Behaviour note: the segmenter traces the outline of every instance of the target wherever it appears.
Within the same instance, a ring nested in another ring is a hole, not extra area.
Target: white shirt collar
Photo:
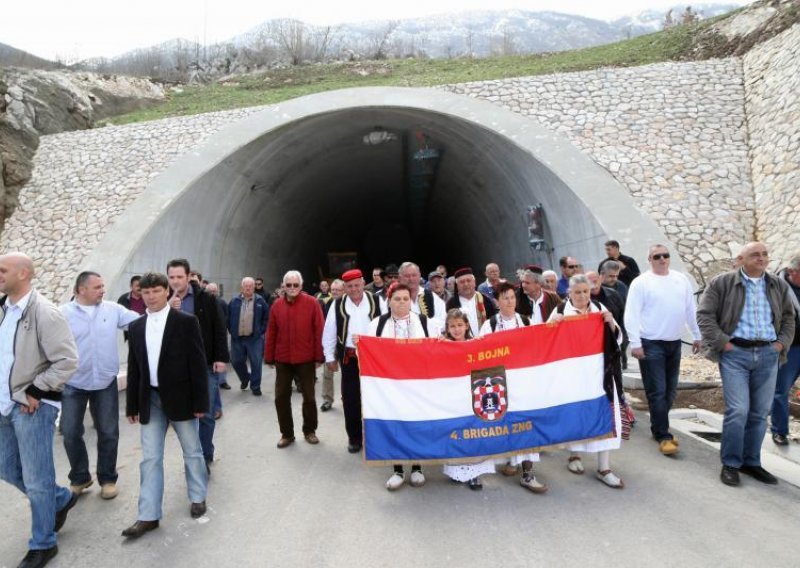
[[[169,302],[162,309],[155,312],[151,311],[149,308],[146,310],[148,316],[152,316],[156,318],[156,319],[160,319],[162,316],[166,316],[170,308]]]
[[[10,299],[7,299],[6,304],[7,309],[15,307],[19,308],[22,313],[26,309],[30,299],[33,290],[31,289],[28,293],[23,296],[16,304],[12,303]]]

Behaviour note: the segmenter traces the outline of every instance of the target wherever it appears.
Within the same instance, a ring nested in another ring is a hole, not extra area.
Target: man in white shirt
[[[419,266],[412,262],[407,261],[400,265],[398,281],[403,284],[409,287],[412,302],[411,309],[413,313],[425,315],[428,319],[436,320],[437,328],[442,329],[446,328],[444,324],[447,310],[445,302],[430,290],[421,289],[421,274]],[[388,312],[386,305],[382,303],[382,309],[384,313]]]
[[[356,350],[353,337],[367,333],[370,322],[381,314],[381,307],[378,298],[370,292],[365,291],[365,283],[361,270],[353,269],[344,273],[341,279],[344,283],[345,295],[334,301],[328,310],[322,336],[322,345],[327,368],[331,372],[336,372],[341,364],[341,388],[346,430],[348,437],[348,450],[351,454],[361,451],[363,432],[362,427],[360,377]]]
[[[131,323],[129,332],[128,383],[126,391],[126,415],[130,424],[140,424],[142,454],[140,492],[138,507],[138,520],[122,532],[122,536],[135,539],[158,527],[161,516],[164,487],[163,459],[166,433],[171,424],[176,433],[182,449],[192,519],[205,515],[208,475],[199,434],[199,418],[208,412],[210,402],[206,358],[199,323],[196,317],[169,306],[169,280],[165,274],[149,273],[142,276],[140,284],[147,311],[145,316]]]
[[[669,412],[676,395],[680,369],[681,347],[681,337],[688,326],[693,338],[693,353],[700,352],[701,337],[696,318],[696,308],[691,284],[686,276],[678,272],[669,270],[670,254],[666,246],[658,244],[650,247],[648,258],[651,269],[632,281],[627,300],[624,319],[632,354],[638,360],[650,410],[651,431],[663,455],[675,455],[679,450],[678,443],[669,430]]]
[[[485,321],[498,312],[492,299],[485,296],[476,290],[476,281],[472,269],[467,267],[458,269],[455,273],[457,292],[446,305],[447,310],[459,308],[467,315],[473,336],[478,338],[480,329]],[[443,324],[442,329],[446,328]]]
[[[61,306],[60,310],[67,320],[78,347],[79,368],[64,388],[62,403],[61,430],[70,467],[71,491],[79,494],[93,483],[89,468],[89,458],[83,437],[85,412],[88,404],[97,432],[97,456],[96,469],[102,499],[112,499],[117,496],[117,460],[119,436],[119,394],[117,380],[119,370],[118,333],[141,315],[115,302],[104,301],[105,285],[103,278],[95,272],[83,271],[76,279],[74,300]]]

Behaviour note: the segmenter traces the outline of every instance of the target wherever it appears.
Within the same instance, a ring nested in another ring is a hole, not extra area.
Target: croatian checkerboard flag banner
[[[554,324],[538,325],[496,333],[473,341],[455,342],[435,339],[401,340],[360,336],[358,345],[364,429],[364,452],[367,462],[376,465],[390,463],[466,463],[538,450],[570,442],[604,438],[613,435],[614,422],[609,401],[603,388],[603,320],[599,313]]]

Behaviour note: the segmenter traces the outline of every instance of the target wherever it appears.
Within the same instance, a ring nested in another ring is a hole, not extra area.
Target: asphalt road
[[[405,487],[393,494],[383,488],[389,469],[366,467],[360,456],[348,454],[340,402],[329,413],[320,413],[319,446],[310,446],[302,438],[285,450],[276,449],[279,434],[272,396],[272,373],[265,373],[263,398],[239,391],[235,374],[228,375],[234,390],[224,392],[224,416],[216,425],[217,460],[212,469],[206,518],[191,520],[177,438],[168,434],[165,506],[161,528],[129,543],[119,533],[136,519],[140,452],[137,427],[121,422],[119,498],[103,502],[96,485],[83,495],[59,535],[59,554],[48,566],[61,567],[311,566],[315,567],[446,566],[696,566],[727,565],[796,566],[797,521],[800,516],[800,489],[784,482],[773,488],[744,477],[742,486],[734,489],[720,484],[718,454],[708,446],[684,436],[677,458],[661,457],[645,426],[647,417],[643,412],[629,442],[612,455],[612,466],[625,481],[625,490],[609,489],[593,477],[594,456],[585,456],[586,475],[577,476],[566,470],[566,452],[544,453],[536,475],[551,486],[547,495],[534,495],[519,486],[515,477],[487,476],[481,493],[450,482],[437,467],[427,467],[428,483],[422,488]],[[0,482],[0,567],[15,567],[27,550],[30,516],[27,500],[11,486]],[[67,484],[68,467],[60,437],[55,448],[58,480]],[[300,435],[300,394],[292,395],[297,430]],[[87,438],[95,444],[87,413]]]

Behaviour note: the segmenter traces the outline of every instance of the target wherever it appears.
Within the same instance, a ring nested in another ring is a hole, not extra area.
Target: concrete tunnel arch
[[[490,260],[499,262],[505,273],[526,262],[548,263],[566,253],[578,257],[591,267],[604,256],[602,243],[612,234],[636,259],[645,259],[648,243],[670,243],[655,222],[635,206],[629,193],[611,175],[564,138],[531,120],[491,103],[437,90],[397,88],[365,88],[327,92],[280,103],[232,124],[174,162],[129,206],[84,263],[103,274],[114,291],[126,291],[128,276],[154,269],[162,272],[169,258],[185,257],[208,278],[222,283],[228,295],[237,289],[241,275],[262,275],[271,286],[290,268],[300,269],[308,282],[317,280],[318,267],[326,267],[326,252],[357,251],[363,267],[415,258],[426,271],[440,261],[453,268],[467,264],[479,269]],[[442,149],[434,183],[427,194],[423,218],[408,215],[408,148],[413,148],[421,131],[430,146]],[[544,204],[551,255],[531,250],[528,241],[526,209],[538,203]],[[374,145],[364,143],[364,136],[373,131],[391,133],[396,138]]]

